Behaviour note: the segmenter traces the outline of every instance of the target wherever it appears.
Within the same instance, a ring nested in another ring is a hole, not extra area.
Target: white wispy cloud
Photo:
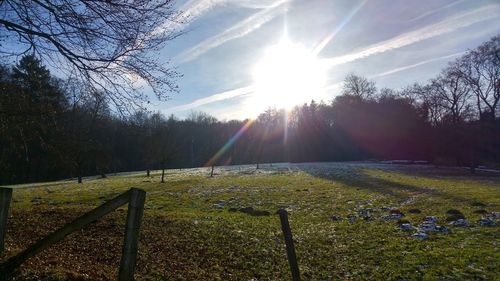
[[[183,15],[187,17],[192,20],[192,19],[196,18],[209,11],[216,6],[224,3],[228,1],[226,0],[192,0],[187,2],[182,6],[179,9]]]
[[[280,0],[275,2],[275,4],[261,10],[220,33],[204,40],[187,50],[181,53],[174,58],[174,62],[181,63],[190,61],[198,57],[204,53],[227,42],[244,36],[259,28],[266,23],[283,13],[287,11],[287,3],[290,0]]]
[[[464,52],[460,52],[444,56],[434,58],[426,60],[413,64],[407,65],[389,70],[378,74],[372,75],[368,78],[375,78],[390,75],[396,73],[413,68],[433,62],[441,60],[448,59],[459,56],[465,53],[465,50]]]
[[[187,104],[182,105],[170,108],[169,111],[176,112],[184,111],[189,110],[208,104],[229,99],[232,98],[247,95],[253,92],[253,86],[246,86],[216,94],[203,98],[201,98]]]
[[[154,31],[152,35],[161,33],[165,31],[178,31],[186,28],[191,23],[218,6],[229,5],[234,5],[247,8],[258,9],[263,9],[272,8],[280,4],[280,1],[270,0],[190,0],[175,9],[179,12],[179,13],[170,20],[165,22]]]
[[[460,3],[466,1],[464,0],[456,0],[456,1],[449,3],[443,6],[439,7],[435,9],[422,14],[408,20],[406,21],[411,22],[417,21],[424,18],[442,11],[452,7]]]
[[[153,36],[161,33],[170,31],[175,32],[180,31],[184,29],[191,23],[204,14],[211,10],[216,6],[226,3],[229,0],[191,0],[186,2],[182,5],[177,8],[178,14],[171,19],[166,21],[157,28],[152,34]]]
[[[272,0],[227,0],[229,1],[229,3],[237,5],[241,7],[249,8],[254,9],[263,9],[275,7],[281,4],[280,1]]]
[[[218,6],[229,5],[234,5],[248,8],[257,9],[273,8],[281,4],[281,1],[269,0],[191,0],[187,2],[178,8],[181,14],[186,17],[192,21],[213,9]]]
[[[445,34],[470,25],[490,19],[497,18],[500,13],[500,6],[496,4],[491,4],[460,14],[437,23],[428,25],[424,27],[369,46],[355,52],[345,55],[329,58],[323,60],[328,66],[334,66],[350,62],[373,55],[382,53],[416,43],[428,39]]]

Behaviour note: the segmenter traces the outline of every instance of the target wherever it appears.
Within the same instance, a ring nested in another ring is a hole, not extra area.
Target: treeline
[[[347,75],[342,91],[334,100],[328,103],[311,101],[288,112],[270,108],[254,120],[220,121],[206,113],[196,112],[184,120],[158,113],[142,111],[124,116],[113,114],[106,96],[71,80],[56,80],[35,56],[25,56],[15,66],[0,65],[0,184],[7,184],[47,180],[124,171],[251,163],[291,161],[341,161],[375,159],[396,159],[425,160],[445,164],[475,166],[482,164],[497,163],[500,159],[500,119],[497,114],[500,97],[500,36],[496,36],[448,65],[437,77],[424,84],[415,84],[400,90],[377,89],[374,82],[354,74]]]

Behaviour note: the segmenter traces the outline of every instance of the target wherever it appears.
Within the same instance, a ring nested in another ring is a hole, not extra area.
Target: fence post
[[[12,189],[8,188],[0,188],[0,253],[3,252],[4,248],[4,242],[6,231],[9,208],[12,196]]]
[[[133,188],[130,193],[125,234],[119,273],[119,281],[130,281],[134,280],[134,273],[136,262],[138,246],[138,240],[141,221],[143,214],[146,191]]]
[[[292,275],[292,281],[300,281],[300,274],[297,261],[294,245],[293,241],[292,234],[288,220],[288,215],[287,211],[283,209],[279,209],[278,212],[280,219],[285,241],[287,254],[288,259]]]

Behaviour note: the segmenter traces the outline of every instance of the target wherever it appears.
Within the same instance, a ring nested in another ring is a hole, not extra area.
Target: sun
[[[254,88],[254,93],[251,98],[254,110],[260,110],[271,107],[290,109],[296,105],[309,101],[315,97],[321,96],[326,80],[326,69],[320,62],[313,53],[298,43],[293,43],[287,39],[282,39],[279,43],[268,48],[261,59],[257,62],[253,70]]]

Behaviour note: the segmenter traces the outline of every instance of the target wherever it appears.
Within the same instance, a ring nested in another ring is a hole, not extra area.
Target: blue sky
[[[220,119],[242,119],[256,115],[253,87],[254,81],[252,70],[270,46],[277,44],[285,33],[291,42],[299,44],[308,50],[318,49],[317,59],[327,64],[325,89],[321,95],[303,92],[296,101],[323,100],[327,102],[339,94],[340,83],[347,73],[353,72],[375,80],[378,87],[400,88],[416,81],[424,82],[433,77],[449,62],[468,49],[473,48],[500,32],[500,0],[369,0],[365,1],[345,0],[277,0],[193,0],[178,3],[177,7],[190,17],[190,23],[183,27],[188,32],[169,44],[162,52],[161,60],[168,61],[184,75],[177,81],[181,92],[172,96],[171,100],[164,102],[153,101],[152,109],[185,118],[191,111],[204,111]]]

